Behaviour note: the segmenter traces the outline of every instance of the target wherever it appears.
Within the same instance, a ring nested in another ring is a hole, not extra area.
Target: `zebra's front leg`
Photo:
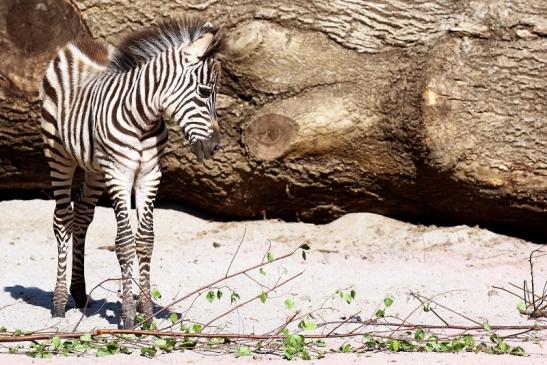
[[[161,176],[161,172],[158,166],[145,175],[137,177],[135,187],[135,198],[138,220],[138,226],[135,238],[136,242],[136,250],[139,263],[139,272],[140,292],[138,300],[138,310],[148,318],[152,316],[153,312],[153,306],[150,294],[150,265],[154,242],[153,214],[154,204]]]
[[[121,315],[124,328],[129,329],[133,328],[136,311],[132,291],[132,270],[135,254],[135,244],[130,222],[131,200],[131,193],[133,176],[128,176],[118,171],[110,171],[105,174],[106,180],[106,186],[113,205],[117,223],[117,233],[115,241],[115,250],[120,265],[122,278],[122,311]]]

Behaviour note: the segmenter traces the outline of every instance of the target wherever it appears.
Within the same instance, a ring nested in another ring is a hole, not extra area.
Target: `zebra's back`
[[[82,39],[68,44],[59,51],[57,55],[49,64],[42,82],[41,95],[43,101],[41,126],[45,145],[45,155],[50,160],[74,160],[80,167],[90,171],[98,171],[99,167],[94,151],[93,133],[95,121],[92,115],[90,106],[93,96],[93,88],[86,86],[91,84],[90,80],[97,77],[104,72],[114,51],[114,47],[92,39]]]

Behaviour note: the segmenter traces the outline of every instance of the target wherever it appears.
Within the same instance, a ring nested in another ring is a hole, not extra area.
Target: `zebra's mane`
[[[114,71],[121,72],[127,72],[136,67],[146,63],[167,49],[190,44],[208,33],[213,34],[213,38],[203,58],[210,58],[223,51],[225,47],[225,43],[222,31],[217,27],[210,23],[198,17],[184,17],[177,20],[173,20],[162,22],[157,26],[153,26],[140,31],[131,33],[122,40],[109,64],[109,68]]]

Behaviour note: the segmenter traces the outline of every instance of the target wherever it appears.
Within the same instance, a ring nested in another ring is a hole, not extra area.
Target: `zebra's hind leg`
[[[151,317],[153,313],[153,306],[150,294],[150,264],[154,243],[153,214],[154,204],[161,176],[161,172],[158,166],[144,176],[138,176],[135,185],[135,198],[138,221],[138,226],[135,238],[137,256],[139,263],[139,274],[140,292],[138,300],[138,310],[147,317]]]
[[[133,182],[133,178],[127,171],[123,172],[116,170],[112,168],[105,172],[106,186],[114,208],[117,224],[117,233],[115,241],[115,248],[117,257],[120,265],[122,277],[122,311],[121,315],[124,328],[129,329],[133,328],[136,314],[135,304],[132,292],[132,269],[135,256],[135,243],[130,221],[131,197],[131,193]]]
[[[66,278],[67,252],[72,232],[73,214],[71,203],[71,187],[73,175],[77,165],[72,161],[67,159],[56,158],[56,160],[49,159],[50,172],[54,196],[56,202],[53,221],[53,229],[57,241],[58,255],[57,275],[56,284],[53,295],[53,302],[52,315],[55,317],[64,317],[66,304],[68,299],[68,295],[66,283]]]
[[[84,271],[85,237],[90,223],[93,219],[95,207],[104,190],[104,178],[102,174],[90,173],[86,173],[85,180],[82,184],[79,194],[74,204],[73,239],[73,257],[72,278],[70,288],[70,292],[77,307],[82,308],[86,306],[87,298]]]

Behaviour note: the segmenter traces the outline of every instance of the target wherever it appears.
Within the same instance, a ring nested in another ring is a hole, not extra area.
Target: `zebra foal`
[[[138,310],[148,316],[152,315],[149,272],[154,239],[153,226],[153,206],[161,175],[159,160],[167,140],[167,132],[164,119],[176,121],[199,161],[210,157],[219,149],[220,137],[216,115],[215,102],[221,68],[217,55],[221,52],[224,44],[221,29],[198,18],[184,18],[130,34],[123,40],[118,48],[92,40],[81,40],[68,43],[49,64],[41,86],[42,106],[42,120],[41,124],[45,155],[48,162],[55,201],[53,227],[58,246],[57,278],[53,296],[52,316],[64,317],[68,295],[66,280],[66,263],[68,247],[71,239],[73,247],[73,265],[70,292],[78,308],[85,306],[87,298],[84,275],[84,248],[87,229],[93,218],[95,205],[105,188],[111,198],[117,222],[115,249],[122,273],[122,320],[125,328],[133,327],[136,310],[132,292],[132,267],[136,253],[139,265],[140,294],[138,300]],[[85,179],[75,199],[71,197],[72,178],[77,166],[85,171]],[[138,224],[134,234],[130,222],[131,196],[134,190]]]

